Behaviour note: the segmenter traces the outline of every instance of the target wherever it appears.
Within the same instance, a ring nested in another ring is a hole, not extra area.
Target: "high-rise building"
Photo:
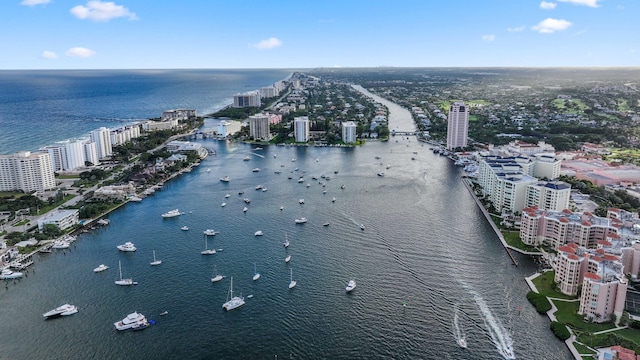
[[[241,94],[234,95],[234,101],[233,108],[252,107],[261,107],[261,95],[260,91],[255,90]]]
[[[27,193],[34,191],[42,192],[43,191],[54,189],[56,184],[50,155],[46,152],[39,152],[33,153],[26,151],[10,155],[0,155],[0,191],[17,191],[21,190]]]
[[[249,117],[250,136],[257,140],[267,140],[271,138],[269,127],[270,119],[269,115],[260,113]]]
[[[73,170],[85,166],[85,156],[84,141],[77,140],[75,141],[67,141],[64,143],[65,149],[65,160],[64,170]]]
[[[294,126],[295,142],[309,142],[309,133],[310,127],[309,120],[307,116],[300,117],[294,117]]]
[[[110,131],[107,127],[102,127],[96,130],[95,130],[90,133],[91,140],[96,143],[98,155],[98,158],[101,159],[108,157],[112,155],[112,148],[110,135]]]
[[[94,165],[98,165],[99,161],[96,143],[92,141],[88,141],[84,143],[84,149],[85,161],[90,163]]]
[[[447,139],[447,149],[463,148],[467,146],[468,129],[469,109],[463,102],[454,102],[450,107],[448,116]]]
[[[349,122],[342,122],[342,139],[344,143],[355,143],[357,134],[356,131],[357,127],[356,123],[352,121],[347,121]]]
[[[526,200],[525,207],[529,208],[534,206],[540,209],[559,211],[569,208],[569,203],[571,192],[571,185],[561,181],[552,181],[548,182],[542,181],[537,183],[528,185],[526,191]]]

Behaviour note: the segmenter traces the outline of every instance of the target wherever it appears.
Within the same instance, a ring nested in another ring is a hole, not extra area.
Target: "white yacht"
[[[121,263],[119,260],[119,280],[116,280],[115,283],[117,285],[124,286],[128,286],[136,284],[131,278],[123,278],[122,273],[121,267]]]
[[[136,202],[140,202],[144,199],[142,198],[137,196],[133,196],[129,198],[129,201]]]
[[[334,196],[331,201],[334,202],[336,201],[336,199]]]
[[[219,281],[223,279],[225,277],[222,275],[217,273],[217,269],[215,265],[214,267],[214,270],[212,275],[211,282],[214,283]]]
[[[247,212],[248,210],[247,206],[246,208],[245,206],[243,209],[243,212]]]
[[[348,283],[346,287],[346,292],[348,293],[355,289],[356,285],[356,283],[354,279],[351,279]]]
[[[241,306],[245,304],[244,297],[240,296],[233,296],[233,277],[231,277],[231,280],[229,292],[227,297],[227,301],[222,305],[223,308],[228,311],[236,308]]]
[[[226,183],[230,182],[230,177],[228,176],[224,176],[218,179],[222,182],[228,182]]]
[[[254,270],[253,281],[254,281],[258,280],[261,276],[261,274],[257,272],[256,265],[256,263],[254,263]]]
[[[107,270],[109,268],[108,266],[104,264],[100,264],[98,267],[94,268],[93,272],[101,272]]]
[[[157,259],[156,258],[155,250],[153,250],[153,260],[154,261],[150,262],[150,265],[154,266],[159,265],[163,262],[162,261]]]
[[[23,274],[22,272],[15,272],[9,269],[3,269],[0,273],[0,279],[6,280],[9,279],[13,279],[20,278],[24,275]]]
[[[243,161],[248,161],[252,159],[248,156],[245,156],[243,159]]]
[[[189,229],[189,227],[185,225],[186,226],[182,226],[181,229],[183,231],[188,231]]]
[[[221,203],[221,207],[225,207],[227,205],[226,202],[222,202],[224,203]]]
[[[260,168],[256,168],[252,169],[252,172],[259,172],[260,170]]]
[[[228,198],[232,195],[228,194],[227,194],[223,197],[226,198]]]
[[[255,236],[262,236],[263,234],[264,233],[260,230],[259,230],[255,232],[254,235]]]
[[[120,251],[127,252],[133,252],[137,250],[137,249],[132,242],[125,242],[125,244],[119,245],[117,247]]]
[[[178,209],[174,209],[162,214],[161,216],[164,218],[170,218],[178,216],[182,215],[181,214]]]
[[[205,236],[205,249],[202,251],[201,252],[202,255],[211,255],[216,254],[216,250],[214,249],[209,249],[208,246],[208,238],[209,237]]]
[[[292,273],[292,269],[290,269],[290,280],[289,289],[291,289],[296,286],[297,283],[294,279],[293,281]]]
[[[67,303],[47,312],[42,315],[46,319],[58,317],[62,316],[66,316],[74,314],[78,312],[78,308],[74,305],[71,305]]]
[[[295,219],[295,223],[298,224],[306,223],[308,221],[307,218],[303,217],[301,218],[299,218]]]
[[[459,346],[459,347],[463,348],[467,348],[467,343],[463,336],[460,338],[456,340],[456,341]]]
[[[55,240],[52,246],[53,249],[65,249],[70,247],[70,243],[66,241],[62,240]]]
[[[115,328],[120,331],[131,329],[138,324],[143,323],[147,321],[145,316],[136,312],[133,312],[125,317],[123,320],[114,323]]]
[[[214,236],[218,233],[213,229],[206,229],[203,233],[205,234],[203,235],[210,236]]]
[[[285,260],[285,264],[286,263],[290,262],[291,258],[291,255],[288,254],[285,258],[284,262]]]

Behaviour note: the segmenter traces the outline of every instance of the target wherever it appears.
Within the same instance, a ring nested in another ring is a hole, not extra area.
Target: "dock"
[[[501,232],[496,225],[488,212],[480,201],[476,195],[474,191],[469,184],[469,180],[463,177],[462,181],[464,185],[470,192],[474,200],[480,209],[498,237],[502,244],[507,254],[511,259],[513,265],[518,266],[518,262],[515,258],[511,251],[510,246],[506,242]]]

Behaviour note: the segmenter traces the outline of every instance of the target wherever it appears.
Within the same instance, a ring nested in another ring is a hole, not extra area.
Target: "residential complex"
[[[42,217],[38,219],[38,229],[41,230],[43,229],[44,225],[49,224],[55,225],[61,230],[65,230],[79,223],[79,212],[76,208],[72,210],[57,210],[49,213]]]
[[[469,111],[468,107],[462,102],[455,102],[450,105],[448,118],[447,133],[447,149],[463,148],[467,146]]]
[[[90,133],[90,137],[92,141],[96,143],[98,159],[106,158],[112,155],[112,148],[110,136],[110,131],[107,127],[102,127],[95,130]]]
[[[185,120],[196,117],[196,110],[190,109],[175,109],[171,110],[167,110],[163,111],[161,118],[162,121],[173,120]]]
[[[569,203],[571,192],[571,187],[569,184],[559,181],[542,181],[527,186],[526,192],[525,207],[529,208],[532,207],[555,211],[561,211],[569,208]]]
[[[342,127],[342,138],[343,142],[348,144],[351,143],[355,143],[357,135],[356,131],[357,127],[356,123],[352,121],[346,121],[348,122],[343,122],[341,123]]]
[[[309,142],[309,132],[310,128],[308,116],[303,116],[301,117],[294,117],[294,134],[296,142]]]
[[[261,107],[261,95],[260,91],[255,90],[241,94],[236,94],[233,96],[234,100],[233,107],[235,108],[250,107]]]
[[[10,155],[0,155],[0,191],[22,191],[29,193],[34,191],[41,192],[54,189],[56,185],[50,154],[46,152],[37,152],[33,153],[26,151]]]
[[[270,124],[270,117],[268,114],[258,113],[260,114],[253,115],[249,117],[249,122],[250,136],[255,140],[268,140],[271,138],[269,126]]]

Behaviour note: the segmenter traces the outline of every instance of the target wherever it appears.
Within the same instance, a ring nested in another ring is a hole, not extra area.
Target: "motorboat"
[[[243,209],[243,212],[247,212],[248,210],[247,206],[246,208],[245,206]]]
[[[188,231],[189,229],[189,227],[185,225],[186,226],[182,226],[181,229],[183,231]]]
[[[247,204],[248,204],[252,201],[248,198],[244,198],[243,201]]]
[[[263,187],[262,190],[262,192],[264,192],[268,191],[268,188],[267,187]]]
[[[459,347],[463,348],[467,348],[467,344],[466,340],[462,337],[456,340],[456,341]]]
[[[222,305],[223,308],[228,311],[236,308],[241,306],[245,304],[244,297],[240,296],[233,296],[233,277],[231,277],[231,280],[229,292],[227,297],[227,301]]]
[[[255,189],[255,190],[259,190],[263,189],[263,185],[260,185],[260,184],[256,186]]]
[[[348,283],[345,289],[347,293],[348,293],[354,290],[356,286],[356,283],[354,279],[351,279]]]
[[[164,311],[159,314],[159,315],[163,316],[168,314],[168,311]]]
[[[70,247],[70,243],[66,241],[62,240],[57,240],[53,242],[52,249],[65,249]]]
[[[203,233],[205,234],[203,235],[210,236],[214,236],[218,233],[213,229],[206,229]]]
[[[260,168],[254,168],[253,167],[252,172],[259,172],[260,170]]]
[[[248,156],[245,156],[243,159],[243,161],[248,161],[252,159]]]
[[[227,205],[226,202],[223,202],[221,205],[221,207],[225,207]]]
[[[299,218],[295,219],[295,223],[298,224],[306,223],[308,221],[307,218],[303,217],[301,218]]]
[[[328,222],[324,223],[323,226],[325,226],[325,227],[330,225],[330,223]]]
[[[141,197],[135,196],[133,196],[129,198],[129,201],[136,202],[141,202],[143,199]]]
[[[115,328],[120,331],[131,329],[138,323],[143,323],[147,321],[145,316],[137,312],[133,312],[125,317],[123,320],[114,323]]]
[[[304,183],[305,179],[304,181],[304,178],[300,177],[302,178],[299,178],[298,183]]]
[[[384,172],[380,172],[376,174],[380,177],[384,177],[385,173],[384,175]]]
[[[304,204],[305,200],[304,202],[304,199],[299,199],[299,204]]]
[[[214,283],[219,281],[223,279],[225,277],[222,275],[217,273],[217,269],[214,265],[214,270],[212,275],[211,282]]]
[[[228,194],[227,194],[223,197],[228,198],[232,195]]]
[[[174,209],[162,214],[161,216],[164,218],[170,218],[178,216],[182,215],[181,214],[178,209]]]
[[[6,280],[9,279],[14,279],[21,278],[24,274],[21,272],[15,272],[9,269],[3,269],[0,273],[0,279]]]
[[[281,212],[284,208],[283,206],[280,206],[280,207]]]
[[[224,176],[218,179],[222,182],[228,182],[226,183],[230,182],[230,177],[228,176]]]
[[[100,264],[98,267],[94,268],[93,272],[101,272],[107,270],[109,268],[108,266],[104,264]]]
[[[257,272],[256,268],[256,264],[254,262],[254,274],[252,280],[253,278],[253,282],[254,281],[258,280],[261,276],[261,274]]]
[[[331,201],[334,202],[336,201],[336,199],[334,196]]]
[[[255,232],[254,235],[255,236],[263,236],[263,232],[260,230],[259,230]]]
[[[131,278],[123,278],[122,273],[121,267],[121,263],[119,260],[119,280],[116,280],[115,283],[117,285],[124,286],[128,286],[136,284]]]
[[[508,360],[515,359],[515,356],[511,348],[507,347],[505,347],[500,350],[500,351],[503,357]]]
[[[155,249],[154,251],[153,249],[153,261],[149,263],[151,264],[149,265],[154,266],[159,265],[163,262],[160,260],[156,259]]]
[[[67,303],[47,312],[42,315],[46,319],[54,318],[62,316],[66,316],[74,314],[78,312],[78,310],[77,306],[73,305]]]
[[[137,249],[132,242],[125,242],[125,244],[119,245],[117,247],[120,251],[127,252],[133,252],[137,250]]]
[[[287,237],[285,235],[285,242],[283,244],[284,247],[287,248],[289,247],[290,243]]]
[[[297,283],[294,279],[293,281],[292,273],[292,269],[290,269],[290,280],[289,289],[291,289],[296,286]]]
[[[364,224],[360,224],[360,228],[361,230],[365,230],[365,228]]]
[[[306,186],[308,188],[311,186],[310,183],[307,183]]]
[[[290,261],[291,259],[291,255],[287,255],[285,258],[285,263],[291,262]]]

